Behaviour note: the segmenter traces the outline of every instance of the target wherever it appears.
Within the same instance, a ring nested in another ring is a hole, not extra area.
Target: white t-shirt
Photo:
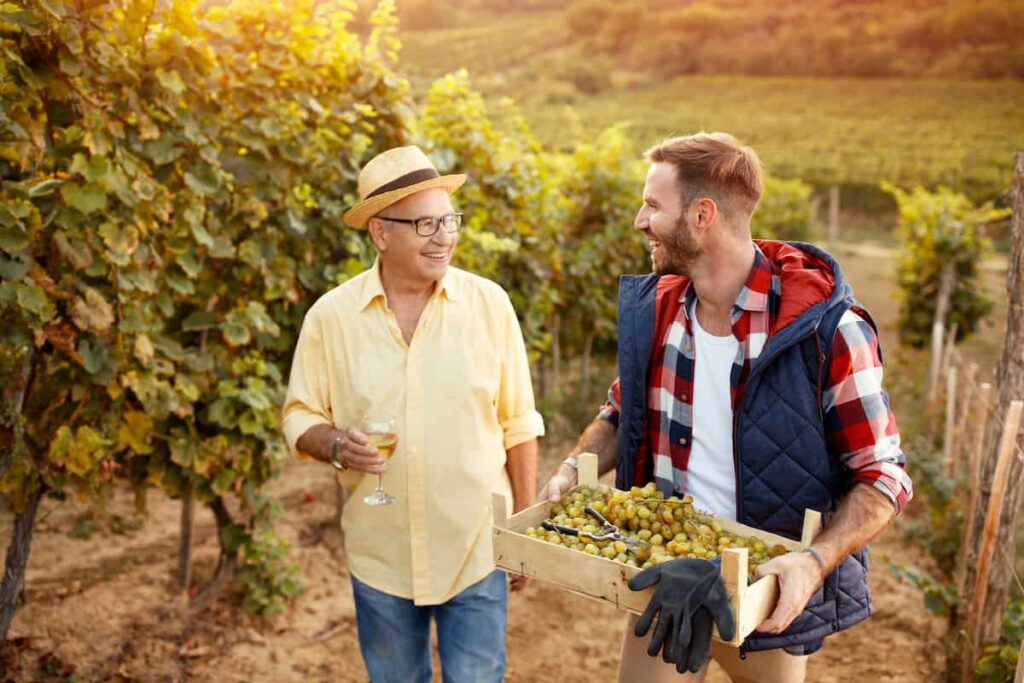
[[[687,468],[685,494],[693,496],[695,507],[725,519],[735,520],[737,511],[735,502],[736,484],[733,451],[733,416],[730,383],[730,374],[739,349],[739,341],[731,334],[725,337],[711,335],[702,329],[697,319],[695,303],[690,313],[694,333],[695,357],[692,418],[693,422],[691,450]]]

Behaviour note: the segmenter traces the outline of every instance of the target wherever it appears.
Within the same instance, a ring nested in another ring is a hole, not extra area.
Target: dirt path
[[[275,487],[287,510],[279,528],[292,544],[291,558],[299,567],[306,589],[286,615],[259,621],[224,601],[189,619],[174,596],[178,503],[155,496],[151,499],[148,522],[136,531],[120,534],[96,531],[88,541],[67,536],[83,511],[69,503],[53,508],[36,535],[27,577],[27,602],[16,615],[11,636],[19,646],[16,653],[7,652],[7,666],[17,657],[4,679],[17,681],[56,680],[62,663],[73,667],[76,680],[163,681],[366,681],[358,650],[352,596],[339,533],[328,524],[333,511],[333,489],[326,469],[314,463],[294,463]],[[874,545],[872,582],[877,613],[872,620],[832,639],[811,661],[809,681],[926,681],[931,677],[931,639],[941,633],[941,624],[924,610],[919,592],[895,581],[887,571],[886,557],[912,564],[920,560],[915,550],[903,546],[893,531]],[[511,597],[508,681],[614,681],[624,616],[613,608],[534,582],[525,593]],[[211,575],[217,551],[212,518],[203,513],[197,527],[196,571],[200,579]],[[131,502],[126,498],[110,505],[113,513],[129,516]],[[561,447],[545,448],[545,461],[556,461]],[[900,656],[880,657],[880,646]],[[708,680],[727,681],[719,672]]]

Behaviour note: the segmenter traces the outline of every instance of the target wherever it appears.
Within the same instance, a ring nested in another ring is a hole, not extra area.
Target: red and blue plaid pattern
[[[826,439],[850,473],[853,481],[872,485],[891,500],[899,513],[912,496],[912,485],[906,470],[898,429],[887,396],[882,387],[882,368],[875,329],[852,309],[842,317],[832,344],[829,374],[822,398]],[[678,311],[660,340],[654,358],[658,358],[648,377],[646,440],[650,447],[639,449],[635,470],[640,480],[651,470],[646,459],[653,456],[654,478],[671,481],[676,492],[684,493],[692,432],[692,415],[694,364],[694,340],[690,315],[697,293],[688,283],[679,299]],[[735,411],[741,397],[752,361],[760,355],[778,317],[782,293],[778,267],[757,248],[751,272],[731,311],[732,331],[739,343],[731,374],[732,403]],[[619,379],[614,380],[608,392],[608,401],[597,416],[617,425],[620,402]]]

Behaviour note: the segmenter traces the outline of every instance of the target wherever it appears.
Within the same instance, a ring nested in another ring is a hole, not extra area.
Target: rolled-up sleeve
[[[293,358],[286,398],[282,411],[282,428],[289,451],[294,455],[298,455],[297,442],[311,427],[321,424],[333,424],[329,400],[328,371],[323,340],[322,327],[315,305],[305,317]]]
[[[506,450],[544,435],[544,425],[542,416],[536,409],[528,358],[519,323],[508,296],[504,296],[505,331],[504,336],[504,354],[497,406],[497,414],[503,433],[504,446]]]
[[[877,336],[872,326],[851,309],[842,317],[832,345],[828,384],[823,393],[824,421],[827,439],[833,453],[838,456],[853,482],[872,486],[890,500],[899,515],[913,496],[912,482],[906,470],[906,457],[900,445],[900,436],[887,394],[882,387],[883,372]]]

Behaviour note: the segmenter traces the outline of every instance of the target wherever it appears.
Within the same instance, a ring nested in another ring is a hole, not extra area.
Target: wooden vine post
[[[827,239],[829,246],[834,248],[838,244],[839,238],[839,231],[840,193],[840,189],[838,185],[834,185],[830,187],[829,196],[829,202],[828,225]]]
[[[946,474],[948,478],[953,478],[958,467],[958,462],[963,456],[965,440],[968,429],[968,420],[975,414],[974,405],[975,395],[974,388],[979,364],[971,362],[966,368],[963,385],[964,389],[960,405],[953,408],[954,413],[959,409],[959,419],[955,426],[948,426],[952,433],[947,437],[949,445],[944,442],[944,447],[946,455]],[[954,395],[953,400],[957,400]]]
[[[935,406],[939,399],[941,375],[941,371],[943,367],[944,352],[945,322],[947,317],[956,283],[955,265],[951,262],[946,264],[942,272],[935,313],[932,327],[928,389],[929,407]],[[951,347],[951,342],[947,342],[946,348]]]
[[[950,366],[947,372],[946,405],[943,444],[943,462],[945,463],[946,475],[950,478],[953,473],[956,454],[954,449],[956,416],[958,388],[958,368],[955,364]]]
[[[972,428],[968,457],[969,476],[968,483],[969,500],[967,507],[967,517],[964,528],[964,534],[958,560],[957,577],[958,595],[967,596],[967,568],[969,564],[973,565],[976,559],[974,536],[976,502],[983,457],[985,453],[984,449],[985,437],[990,414],[989,403],[992,387],[991,383],[981,383],[975,403],[975,410],[971,424]]]

